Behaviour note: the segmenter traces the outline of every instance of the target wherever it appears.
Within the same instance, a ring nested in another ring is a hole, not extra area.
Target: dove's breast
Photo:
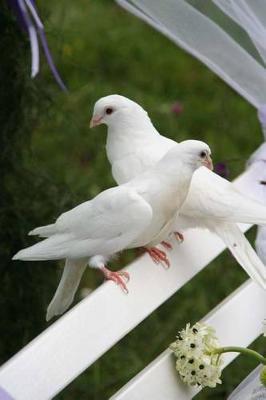
[[[147,245],[151,243],[158,244],[161,240],[160,233],[163,229],[164,233],[164,239],[171,230],[171,226],[170,221],[175,221],[175,217],[181,204],[184,200],[187,190],[187,184],[181,185],[169,184],[169,181],[165,181],[159,177],[156,177],[151,180],[148,175],[147,178],[143,179],[141,183],[137,184],[135,188],[140,195],[150,204],[153,212],[153,217],[151,223],[138,239],[132,244],[132,247],[137,247]],[[164,231],[167,224],[169,225],[169,232]],[[148,185],[146,179],[150,181]]]

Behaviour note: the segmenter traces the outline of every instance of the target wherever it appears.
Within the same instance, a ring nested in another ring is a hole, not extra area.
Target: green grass
[[[76,0],[72,2],[63,0],[56,2],[51,0],[38,3],[46,26],[48,40],[58,67],[69,89],[67,94],[59,92],[43,61],[41,74],[36,78],[40,87],[39,96],[48,97],[49,105],[36,115],[36,121],[28,164],[32,170],[45,170],[52,184],[62,187],[62,195],[68,195],[74,205],[91,197],[114,183],[105,154],[106,127],[89,130],[89,121],[94,103],[98,98],[108,94],[119,93],[136,100],[146,109],[160,132],[179,141],[189,138],[203,139],[209,143],[213,151],[214,161],[228,160],[232,178],[242,171],[249,154],[261,143],[261,134],[255,110],[204,66],[176,47],[165,38],[122,10],[112,0]],[[186,322],[196,322],[247,278],[228,253],[224,253],[194,278],[183,288],[96,362],[55,398],[63,400],[82,399],[102,400],[106,399],[162,352],[174,338],[177,330],[185,326]],[[197,399],[223,399],[255,365],[242,357],[227,368],[221,386],[214,390],[204,390]],[[101,283],[101,277],[94,271],[88,270],[82,284],[94,289]],[[177,100],[183,104],[184,112],[178,117],[171,112],[171,105]],[[59,204],[50,220],[63,211],[63,206]],[[262,343],[260,339],[253,344],[255,349],[262,350]],[[58,272],[55,268],[55,289],[58,281]],[[120,268],[127,258],[120,260]]]

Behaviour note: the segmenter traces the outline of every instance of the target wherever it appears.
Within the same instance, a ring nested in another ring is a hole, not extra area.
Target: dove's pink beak
[[[101,124],[102,122],[103,117],[102,116],[98,116],[96,115],[94,116],[93,116],[90,122],[90,128],[92,128],[96,126]]]
[[[207,156],[205,160],[203,161],[203,165],[207,167],[208,169],[213,170],[213,164],[212,160],[210,156]]]

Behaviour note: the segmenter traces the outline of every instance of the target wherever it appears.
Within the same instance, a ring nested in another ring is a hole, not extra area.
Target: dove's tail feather
[[[266,267],[259,258],[255,251],[252,247],[249,242],[241,231],[237,224],[231,223],[220,223],[213,225],[212,230],[222,239],[233,255],[238,262],[252,279],[258,283],[263,289],[266,289]]]
[[[66,251],[68,247],[71,243],[69,235],[65,234],[61,234],[59,235],[55,235],[27,248],[21,250],[13,256],[13,260],[33,261],[52,260],[56,260],[66,258]]]
[[[76,292],[83,274],[87,265],[88,259],[72,260],[66,259],[65,267],[58,287],[53,298],[48,307],[46,316],[46,320],[48,321],[55,316],[63,314],[69,307],[73,301]]]
[[[29,232],[28,235],[32,236],[37,235],[41,237],[48,237],[53,235],[56,234],[56,226],[55,224],[51,224],[49,225],[38,227]]]
[[[256,250],[259,257],[262,261],[266,263],[266,227],[258,227],[255,245]]]

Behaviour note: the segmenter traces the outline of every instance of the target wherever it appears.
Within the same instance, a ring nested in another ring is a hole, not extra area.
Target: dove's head
[[[189,163],[194,169],[204,166],[211,170],[213,169],[213,165],[211,157],[211,151],[208,145],[204,142],[196,140],[185,140],[187,141],[179,142],[178,147],[179,153],[184,162]]]
[[[213,166],[211,156],[211,151],[208,145],[202,141],[194,140],[187,140],[177,144],[170,149],[164,156],[161,160],[164,169],[170,169],[170,167],[173,172],[178,164],[178,168],[180,168],[180,165],[188,168],[188,170],[193,171],[199,167],[204,166],[212,170]],[[162,168],[161,164],[159,167]],[[158,164],[160,164],[160,160]]]
[[[138,124],[143,124],[151,123],[146,111],[139,105],[135,102],[125,97],[120,95],[115,94],[100,98],[95,104],[92,117],[90,123],[91,128],[101,124],[105,124],[109,127],[127,127],[127,128],[131,126],[136,128]]]

